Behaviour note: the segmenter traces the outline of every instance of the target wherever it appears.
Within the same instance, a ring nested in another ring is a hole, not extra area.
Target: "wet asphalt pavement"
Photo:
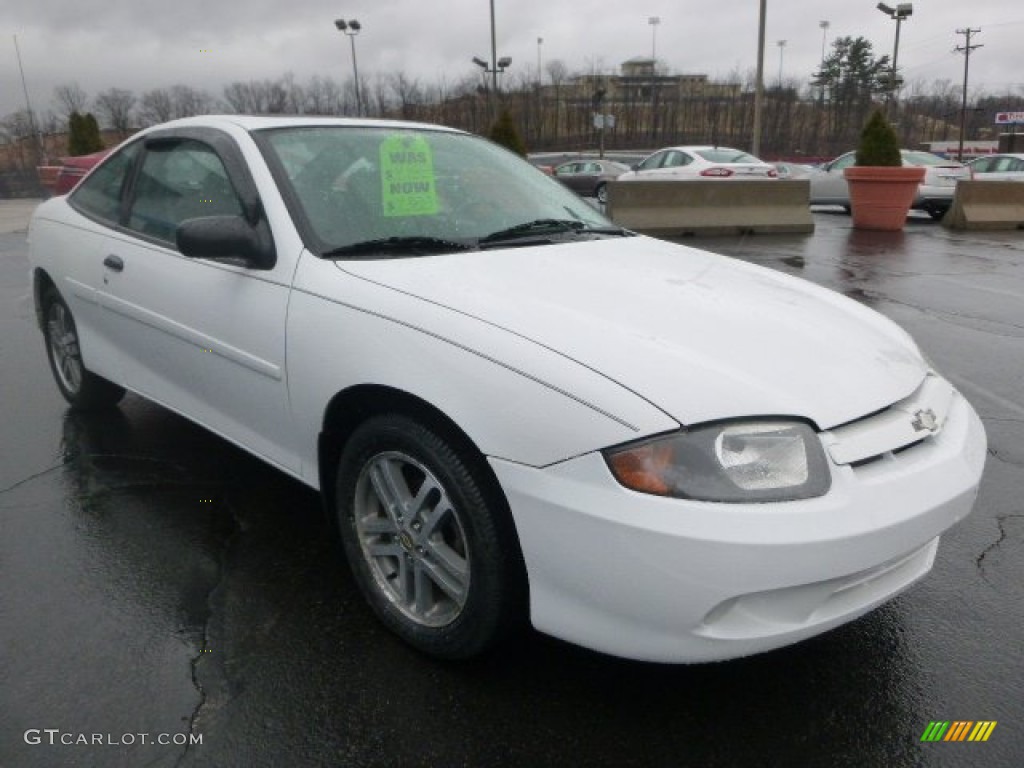
[[[387,633],[364,606],[328,532],[316,494],[176,415],[132,395],[112,414],[86,416],[69,413],[51,380],[28,292],[25,232],[0,233],[0,767],[82,766],[1024,766],[1024,233],[951,234],[927,219],[915,219],[899,234],[854,233],[847,215],[816,213],[817,234],[694,240],[693,244],[804,277],[853,297],[900,322],[973,403],[988,428],[990,455],[975,513],[944,537],[933,572],[905,595],[862,619],[816,639],[751,659],[701,666],[658,666],[604,657],[533,634],[498,657],[468,664],[439,663],[417,655]],[[996,720],[998,724],[987,743],[920,743],[931,720]]]

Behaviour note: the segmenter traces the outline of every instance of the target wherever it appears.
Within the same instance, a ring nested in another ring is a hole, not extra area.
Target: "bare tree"
[[[88,96],[85,90],[80,87],[77,82],[58,85],[54,89],[54,100],[58,107],[58,115],[66,121],[72,112],[83,113],[88,103]]]
[[[226,86],[223,91],[225,100],[228,106],[237,113],[244,114],[278,114],[287,112],[289,97],[289,93],[286,82],[283,78],[276,80],[249,81],[248,83],[237,81]]]
[[[142,125],[151,125],[169,121],[174,115],[174,105],[171,90],[164,88],[158,88],[146,92],[142,95],[139,102],[138,116]]]
[[[96,108],[108,126],[122,137],[127,134],[132,127],[133,109],[137,99],[131,91],[118,88],[110,88],[97,95],[95,102]]]
[[[322,78],[318,76],[314,76],[305,88],[306,98],[306,108],[308,113],[318,115],[335,115],[341,113],[341,90],[337,82],[330,78]]]
[[[178,84],[170,88],[174,117],[186,117],[203,114],[207,114],[214,111],[216,104],[208,92],[196,89],[188,85]]]
[[[389,77],[390,88],[397,102],[397,106],[403,119],[414,119],[416,109],[423,100],[423,93],[418,80],[409,78],[404,72],[399,72]]]

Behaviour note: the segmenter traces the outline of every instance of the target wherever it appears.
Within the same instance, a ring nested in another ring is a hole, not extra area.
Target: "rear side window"
[[[121,199],[125,181],[131,170],[141,142],[137,142],[124,148],[109,158],[75,189],[69,197],[69,202],[81,212],[110,224],[118,224],[120,216]]]
[[[666,157],[666,152],[659,152],[647,158],[638,166],[638,170],[650,170],[661,167],[662,164]]]

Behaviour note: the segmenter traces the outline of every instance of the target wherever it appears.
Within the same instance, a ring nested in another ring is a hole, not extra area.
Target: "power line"
[[[958,160],[963,163],[963,152],[967,105],[967,98],[969,63],[971,53],[984,45],[978,44],[971,45],[972,36],[980,33],[981,29],[974,29],[968,28],[956,30],[956,34],[965,36],[965,45],[956,47],[954,51],[964,53],[964,66],[963,91],[959,139]]]

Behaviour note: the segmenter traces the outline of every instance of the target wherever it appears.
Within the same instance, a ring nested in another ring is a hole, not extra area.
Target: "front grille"
[[[888,456],[896,456],[928,441],[940,434],[957,392],[948,381],[934,374],[928,374],[918,388],[911,396],[875,413],[824,433],[826,447],[835,464],[859,467]]]

